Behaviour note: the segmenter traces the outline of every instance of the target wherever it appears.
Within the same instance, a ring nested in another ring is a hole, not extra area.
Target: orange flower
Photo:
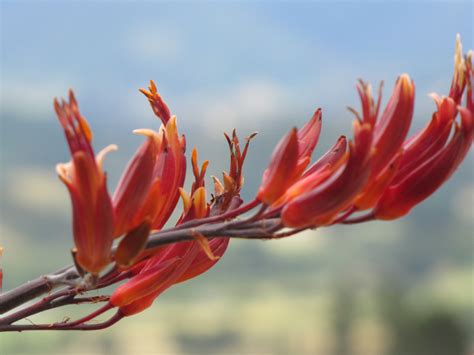
[[[147,217],[152,218],[142,214],[141,208],[157,179],[153,174],[154,168],[159,154],[163,154],[164,148],[163,139],[154,132],[152,132],[144,143],[137,151],[123,174],[115,191],[113,198],[116,219],[116,223],[114,235],[118,237],[136,227]]]
[[[312,190],[301,195],[293,199],[285,205],[282,211],[282,219],[285,225],[291,227],[304,227],[322,225],[331,223],[339,212],[350,206],[351,202],[360,190],[365,184],[370,173],[370,158],[373,129],[371,123],[366,123],[356,120],[354,123],[354,142],[350,142],[348,156],[347,160],[343,166],[333,173],[333,176],[323,183],[317,186]]]
[[[403,153],[397,173],[375,206],[373,213],[376,219],[393,219],[406,215],[416,205],[428,197],[435,191],[451,176],[468,152],[472,143],[474,123],[472,84],[473,79],[472,62],[472,51],[463,59],[461,49],[461,43],[458,35],[456,43],[455,68],[449,96],[440,98],[435,94],[431,95],[435,101],[437,109],[426,128],[403,144]],[[466,86],[467,86],[466,108],[458,106],[461,102]],[[460,123],[456,123],[456,116],[460,114]],[[454,132],[449,140],[454,125]]]
[[[110,301],[111,304],[116,307],[121,307],[126,306],[144,298],[149,295],[154,294],[165,286],[169,286],[174,281],[174,277],[175,272],[183,267],[178,267],[179,264],[183,265],[180,258],[173,257],[163,260],[157,260],[153,258],[149,260],[139,273],[130,280],[117,288],[111,296]]]
[[[376,177],[392,160],[399,151],[407,135],[411,122],[414,108],[415,88],[413,83],[407,74],[403,74],[398,78],[395,88],[389,101],[379,120],[375,123],[374,132],[374,140],[373,145],[375,149],[372,159],[372,171],[371,176]]]
[[[339,213],[350,207],[355,203],[357,207],[371,207],[378,199],[395,175],[400,157],[399,152],[408,131],[413,114],[414,98],[414,86],[408,75],[404,74],[398,79],[393,93],[379,121],[377,119],[380,103],[380,94],[376,103],[373,99],[371,87],[361,81],[358,90],[361,99],[362,109],[362,118],[358,113],[351,109],[356,115],[358,119],[355,123],[355,142],[350,144],[349,152],[344,163],[341,155],[330,165],[326,165],[325,159],[317,163],[306,172],[301,179],[291,185],[277,204],[285,205],[282,211],[282,219],[286,226],[297,227],[323,225],[332,223]],[[330,157],[334,158],[333,153]]]
[[[452,81],[449,95],[455,102],[458,106],[460,104],[464,90],[466,86],[466,80],[469,76],[469,68],[470,67],[466,68],[466,64],[470,66],[472,58],[468,58],[467,61],[464,60],[462,50],[462,45],[459,33],[456,38],[456,43],[454,63],[454,73]]]
[[[174,284],[185,281],[203,273],[215,265],[226,250],[229,242],[229,238],[212,238],[208,240],[202,236],[196,235],[196,240],[174,244],[161,248],[147,260],[138,263],[130,269],[133,277],[114,291],[110,299],[110,304],[119,308],[121,315],[130,316],[148,308],[159,295]],[[231,156],[231,168],[227,176],[234,182],[225,188],[216,178],[216,195],[212,202],[213,212],[219,214],[239,206],[241,202],[239,194],[243,180],[241,176],[244,162],[250,141],[254,135],[249,136],[243,151],[240,150],[239,141],[234,131],[231,139],[227,135]],[[210,213],[210,206],[207,201],[204,179],[209,161],[204,161],[200,170],[197,161],[197,152],[194,148],[191,159],[192,169],[195,179],[192,185],[191,194],[187,194],[182,188],[179,189],[183,202],[183,212],[177,224],[181,224],[193,220],[207,217]]]
[[[346,151],[347,142],[345,137],[341,136],[333,147],[306,171],[301,178],[287,189],[283,196],[276,201],[272,206],[275,210],[276,209],[284,205],[293,199],[309,192],[321,184],[333,174],[347,158]]]
[[[175,208],[179,198],[179,188],[183,186],[186,171],[185,154],[185,138],[178,135],[175,116],[170,116],[170,110],[157,92],[155,84],[152,80],[148,91],[141,89],[149,100],[154,111],[162,121],[163,125],[158,132],[148,129],[140,129],[133,132],[145,135],[147,139],[138,150],[124,172],[113,197],[117,222],[114,234],[117,237],[139,226],[145,220],[150,220],[152,229],[160,229],[166,222]]]
[[[299,179],[309,163],[311,158],[311,155],[318,141],[321,128],[321,111],[319,108],[304,127],[299,130],[295,128],[290,131],[279,143],[275,149],[270,160],[268,167],[264,172],[261,185],[258,192],[257,197],[260,201],[270,205],[279,199],[293,183]]]
[[[312,117],[302,128],[298,130],[297,138],[298,142],[298,166],[297,170],[303,171],[311,160],[311,156],[318,142],[321,130],[322,122],[322,111],[319,107],[315,112]]]
[[[272,154],[268,168],[264,171],[261,185],[257,195],[258,199],[264,203],[271,204],[284,194],[287,189],[296,181],[299,176],[296,170],[298,161],[298,152],[297,129],[293,128],[279,143]]]
[[[474,118],[473,113],[467,109],[458,107],[461,118],[461,124],[455,124],[455,131],[449,143],[439,150],[433,155],[428,157],[412,170],[405,170],[405,175],[401,177],[384,192],[374,209],[375,218],[388,220],[398,218],[407,214],[416,205],[428,197],[435,191],[449,178],[459,165],[468,152],[473,140]],[[420,142],[424,137],[420,136]]]
[[[206,239],[199,239],[191,241],[174,244],[161,249],[147,261],[143,263],[141,268],[134,270],[135,276],[130,280],[116,289],[111,297],[110,302],[114,307],[119,307],[122,314],[128,316],[141,311],[150,306],[155,298],[178,281],[189,268],[199,254],[202,248],[212,254],[211,249]],[[192,160],[193,172],[195,176],[191,195],[187,194],[183,189],[179,188],[183,201],[184,211],[178,222],[180,224],[192,219],[205,218],[209,213],[209,206],[206,199],[206,193],[204,185],[204,176],[208,163],[204,162],[200,172],[197,163],[197,151],[193,149]]]
[[[374,138],[373,147],[374,153],[371,159],[371,174],[364,190],[360,192],[358,197],[354,202],[355,207],[360,210],[367,209],[373,207],[392,180],[397,172],[400,161],[403,157],[403,152],[401,148],[409,129],[413,115],[414,101],[414,85],[407,74],[403,74],[397,81],[395,88],[389,101],[380,119],[377,118],[381,96],[381,91],[380,89],[377,104],[373,101],[370,85],[361,82],[358,89],[363,108],[364,120],[374,122]],[[364,108],[372,112],[370,116],[365,112],[364,114]]]
[[[245,204],[239,195],[243,182],[243,165],[253,133],[241,151],[236,132],[225,136],[230,150],[230,169],[223,173],[223,183],[213,176],[215,193],[208,202],[205,181],[208,160],[198,167],[197,150],[192,151],[191,163],[194,180],[189,194],[183,188],[186,171],[185,152],[185,137],[178,134],[176,120],[151,80],[148,90],[140,90],[148,99],[153,111],[163,123],[158,130],[142,129],[134,131],[147,137],[129,163],[116,189],[112,203],[106,188],[106,177],[101,164],[104,154],[116,147],[111,145],[95,157],[91,146],[92,134],[86,121],[80,114],[72,91],[68,102],[55,102],[55,108],[66,135],[72,157],[71,163],[57,165],[59,176],[69,189],[73,207],[74,236],[77,264],[95,276],[111,261],[111,245],[114,237],[122,237],[114,254],[115,268],[100,280],[102,286],[130,278],[113,292],[107,305],[102,310],[117,307],[119,315],[128,316],[147,309],[159,295],[173,285],[197,276],[211,268],[226,251],[230,236],[277,238],[288,236],[303,229],[340,223],[355,223],[374,219],[389,220],[403,216],[437,189],[450,177],[468,153],[474,137],[474,111],[472,53],[463,58],[459,37],[456,44],[455,69],[448,98],[432,94],[437,108],[426,128],[407,140],[414,109],[415,85],[407,74],[401,75],[396,82],[393,92],[379,119],[381,95],[374,99],[371,86],[360,80],[357,88],[361,103],[361,114],[350,108],[356,116],[353,126],[353,138],[350,142],[342,135],[330,150],[308,168],[321,131],[321,110],[317,109],[310,120],[300,129],[293,128],[278,144],[264,173],[256,198]],[[180,195],[183,202],[183,211],[177,222],[178,227],[167,236],[183,232],[179,243],[144,250],[151,230],[161,229],[175,208]],[[259,211],[248,218],[232,220],[259,206]],[[352,214],[366,210],[365,214],[350,218]],[[467,97],[462,107],[465,92]]]
[[[68,188],[73,206],[73,232],[76,251],[76,260],[83,269],[93,274],[97,274],[110,262],[114,225],[114,217],[112,204],[106,186],[106,175],[102,169],[102,161],[105,154],[109,151],[116,149],[113,145],[106,148],[95,157],[91,144],[92,138],[92,133],[85,118],[80,114],[76,100],[72,91],[69,92],[69,102],[55,100],[54,105],[57,115],[65,133],[72,157],[71,162],[57,165],[57,171],[60,178]]]

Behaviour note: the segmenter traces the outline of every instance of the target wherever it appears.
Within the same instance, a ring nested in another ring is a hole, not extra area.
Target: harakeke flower
[[[398,218],[407,214],[416,205],[428,197],[442,185],[454,172],[465,157],[471,146],[473,138],[474,119],[473,113],[466,108],[458,107],[451,119],[451,124],[447,127],[450,129],[453,124],[454,118],[459,111],[460,123],[454,123],[454,132],[450,140],[442,148],[437,150],[433,155],[429,155],[424,159],[417,159],[419,164],[411,170],[405,169],[402,172],[383,193],[374,210],[375,218],[388,220]],[[423,138],[427,139],[427,135],[420,135],[418,139],[413,142],[413,146],[424,145]],[[443,100],[450,100],[454,105],[454,101],[450,98],[446,98]],[[439,137],[443,140],[444,134]]]
[[[229,238],[221,237],[212,238],[208,240],[200,235],[194,235],[196,240],[178,243],[161,248],[148,260],[140,263],[141,266],[132,268],[134,276],[127,282],[115,290],[110,299],[110,305],[118,307],[122,315],[129,316],[140,312],[149,307],[160,294],[173,285],[195,277],[207,271],[216,263],[226,250],[229,242]],[[215,196],[210,205],[207,201],[204,178],[209,161],[204,161],[200,170],[197,161],[197,150],[192,151],[191,162],[194,179],[191,189],[191,194],[187,194],[182,188],[179,189],[183,202],[183,213],[178,221],[178,225],[193,220],[204,218],[209,215],[213,210],[215,214],[224,213],[228,210],[239,206],[241,202],[239,195],[243,182],[242,171],[249,144],[254,135],[249,136],[242,152],[235,130],[231,138],[226,135],[231,155],[229,172],[223,174],[226,183],[222,184],[215,178]]]
[[[412,208],[427,198],[441,186],[454,172],[467,154],[472,144],[474,125],[474,114],[472,104],[473,98],[472,89],[473,76],[471,51],[464,59],[461,52],[461,45],[459,35],[456,42],[455,68],[449,96],[440,98],[435,94],[431,95],[435,102],[437,109],[428,125],[420,132],[408,140],[403,146],[403,154],[395,176],[374,207],[373,214],[375,218],[387,220],[398,218],[403,216],[410,212]],[[465,107],[460,106],[467,85]],[[456,116],[460,116],[460,123],[456,122]]]
[[[407,74],[399,76],[387,104],[381,114],[381,86],[377,98],[373,97],[371,86],[360,80],[357,86],[362,113],[349,109],[355,116],[352,139],[341,136],[325,155],[310,166],[312,152],[318,143],[322,121],[322,109],[317,109],[310,120],[300,129],[294,128],[280,140],[272,155],[255,198],[244,204],[239,194],[244,183],[243,166],[253,134],[247,140],[242,150],[236,132],[225,136],[230,150],[230,169],[222,174],[222,180],[212,176],[215,192],[208,202],[205,180],[208,161],[199,166],[195,148],[190,156],[194,181],[188,194],[183,188],[186,172],[185,137],[179,135],[176,120],[152,81],[147,89],[140,90],[147,98],[153,111],[162,123],[158,130],[142,129],[134,131],[146,138],[129,162],[111,199],[108,194],[102,162],[105,153],[116,148],[113,144],[95,156],[92,147],[92,134],[86,120],[80,113],[74,95],[70,92],[69,102],[55,100],[55,109],[65,133],[72,157],[71,162],[57,165],[58,174],[69,190],[73,208],[73,227],[76,263],[82,276],[84,271],[93,275],[91,284],[81,283],[87,290],[98,289],[125,280],[111,295],[106,305],[84,318],[63,327],[75,328],[111,308],[118,308],[116,317],[130,316],[147,309],[161,293],[176,284],[198,276],[211,268],[226,251],[231,237],[281,238],[305,229],[341,223],[356,223],[375,219],[388,220],[404,216],[441,186],[453,173],[466,156],[472,144],[474,132],[474,112],[472,51],[463,58],[459,36],[456,43],[454,73],[448,97],[431,94],[437,106],[431,120],[423,130],[407,139],[414,111],[415,85]],[[181,195],[183,210],[172,231],[161,231],[175,209]],[[235,219],[258,206],[258,212],[247,218]],[[100,274],[107,266],[111,266],[105,275]],[[166,244],[176,236],[177,243]]]
[[[297,178],[274,205],[282,210],[282,218],[285,225],[292,227],[317,226],[346,221],[349,216],[358,211],[371,210],[366,216],[357,217],[351,221],[361,221],[373,219],[391,219],[401,217],[439,188],[453,173],[465,157],[471,146],[473,129],[472,52],[463,58],[459,35],[456,42],[455,59],[455,68],[449,96],[441,98],[433,94],[437,108],[429,125],[422,131],[411,138],[407,138],[414,110],[415,86],[406,73],[399,77],[391,97],[379,120],[378,118],[381,98],[380,89],[377,101],[373,100],[371,87],[360,80],[358,87],[362,108],[362,115],[351,109],[361,123],[372,127],[371,149],[367,151],[366,159],[354,160],[354,149],[339,159],[334,155],[332,164],[328,165],[318,162],[306,171],[301,178]],[[344,183],[337,185],[344,175],[343,170],[349,176]],[[465,107],[460,107],[464,92],[466,92]],[[272,175],[284,174],[276,168]],[[456,123],[456,116],[460,116],[460,123]],[[356,124],[356,131],[360,125]]]
[[[257,197],[260,201],[268,205],[272,204],[280,198],[288,189],[292,185],[300,178],[310,161],[311,155],[318,141],[321,128],[321,111],[319,108],[310,120],[304,127],[299,130],[294,128],[279,142],[272,155],[268,168],[264,171],[261,185],[258,192]]]
[[[310,191],[306,191],[302,194],[289,201],[282,210],[282,219],[285,225],[292,227],[301,227],[321,225],[330,223],[335,216],[342,210],[349,206],[352,200],[356,195],[360,189],[365,184],[370,173],[370,167],[371,145],[373,137],[373,125],[369,122],[362,122],[357,119],[354,123],[354,142],[350,143],[345,164],[338,169],[333,171],[332,176],[327,176],[324,182],[322,182]],[[315,174],[317,177],[317,170]]]
[[[378,114],[381,96],[381,89],[379,92],[378,100],[376,106],[371,95],[371,90],[370,86],[361,81],[358,89],[363,109],[363,116],[367,115],[364,109],[368,108],[369,111],[375,113],[370,115],[375,125],[374,130],[373,155],[371,159],[371,173],[364,190],[360,192],[358,198],[354,201],[354,205],[358,210],[362,210],[372,207],[377,201],[382,193],[391,181],[397,171],[399,162],[403,154],[402,145],[407,135],[412,120],[414,105],[415,88],[413,83],[407,74],[403,74],[397,81],[394,91],[379,121]]]
[[[114,234],[117,237],[137,227],[146,220],[150,221],[152,229],[161,229],[168,219],[175,208],[179,198],[179,190],[183,185],[186,172],[185,143],[185,137],[178,134],[175,116],[171,116],[169,108],[159,94],[153,81],[150,82],[149,91],[143,89],[139,90],[146,95],[154,112],[161,120],[163,124],[158,132],[148,129],[140,129],[133,132],[144,135],[148,138],[138,150],[123,174],[115,192],[113,200],[117,218],[117,222]]]
[[[69,102],[55,100],[54,107],[59,120],[63,128],[68,143],[72,158],[69,163],[57,165],[57,171],[60,178],[69,190],[73,209],[73,232],[75,247],[75,259],[82,269],[93,274],[97,274],[111,262],[111,248],[113,240],[114,220],[113,206],[106,187],[106,175],[102,168],[102,160],[107,152],[117,148],[112,145],[103,150],[95,157],[91,144],[92,140],[92,133],[86,120],[80,113],[74,94],[70,90],[69,97]]]
[[[211,253],[207,240],[196,235],[199,239],[170,245],[160,249],[148,260],[144,263],[142,269],[135,269],[136,275],[115,290],[111,297],[110,302],[114,307],[119,307],[121,314],[128,316],[137,313],[149,307],[160,294],[177,282],[182,275],[190,266],[202,248]],[[183,189],[179,189],[183,202],[183,212],[178,225],[187,221],[206,217],[209,213],[209,206],[207,202],[204,184],[204,178],[208,163],[204,162],[200,172],[197,164],[197,152],[193,149],[192,160],[193,171],[195,178],[190,196]]]
[[[221,184],[217,178],[213,176],[215,190],[213,199],[211,201],[209,215],[213,216],[220,215],[238,208],[243,202],[239,195],[244,182],[243,175],[243,167],[248,150],[250,142],[255,136],[255,133],[246,138],[246,142],[242,151],[235,129],[232,134],[232,138],[226,135],[227,140],[230,152],[230,167],[229,172],[223,172],[225,184]],[[182,282],[195,277],[205,272],[215,265],[225,252],[229,244],[230,238],[221,236],[208,239],[208,243],[201,239],[204,244],[194,259],[192,264],[179,278],[176,282]]]
[[[311,167],[287,187],[286,191],[274,205],[282,210],[282,219],[287,227],[302,227],[327,225],[338,221],[343,222],[356,211],[371,210],[369,214],[353,221],[373,219],[391,219],[401,217],[439,188],[453,173],[469,151],[473,138],[472,51],[463,59],[461,52],[461,45],[458,37],[456,45],[455,69],[449,97],[440,98],[436,95],[432,95],[437,105],[437,110],[428,126],[410,139],[406,139],[412,118],[414,105],[414,84],[406,73],[398,79],[391,97],[379,120],[378,115],[380,104],[380,92],[377,101],[373,100],[371,86],[360,81],[358,88],[362,106],[362,115],[351,109],[356,114],[355,139],[350,145],[349,152],[341,157],[328,153],[333,159],[332,164],[325,164],[325,157]],[[465,90],[467,93],[464,107],[459,106]],[[272,175],[278,176],[280,170],[276,168]],[[456,123],[456,118],[459,114],[460,123]]]

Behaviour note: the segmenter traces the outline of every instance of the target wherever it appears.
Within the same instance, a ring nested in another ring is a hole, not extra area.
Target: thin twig
[[[82,324],[75,326],[69,327],[67,323],[45,324],[31,324],[9,325],[0,325],[0,332],[8,332],[17,331],[15,332],[38,330],[80,330],[84,331],[105,329],[111,326],[117,322],[124,317],[120,312],[116,312],[111,318],[104,322],[93,324]]]

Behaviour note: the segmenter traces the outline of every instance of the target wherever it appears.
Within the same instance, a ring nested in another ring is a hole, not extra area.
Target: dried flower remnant
[[[69,101],[55,101],[54,105],[71,152],[71,162],[57,165],[58,174],[69,190],[73,211],[74,265],[0,295],[0,313],[10,312],[0,320],[0,331],[47,330],[91,330],[107,328],[123,318],[139,313],[150,307],[156,298],[172,286],[204,273],[216,264],[228,249],[230,238],[273,239],[287,237],[309,228],[401,218],[436,191],[455,171],[469,152],[474,135],[474,112],[472,52],[463,57],[461,42],[458,36],[456,41],[454,74],[448,96],[431,95],[437,108],[425,128],[411,137],[407,138],[414,111],[415,85],[406,73],[399,77],[385,108],[381,110],[381,86],[375,99],[370,85],[360,80],[357,86],[362,111],[350,110],[355,116],[352,139],[341,136],[327,152],[311,165],[311,156],[318,142],[322,126],[322,109],[317,109],[309,121],[300,129],[294,128],[280,140],[271,157],[256,196],[247,203],[240,196],[244,181],[243,168],[253,134],[248,137],[242,150],[235,130],[225,136],[230,152],[230,168],[222,174],[222,180],[212,176],[214,192],[209,199],[206,187],[206,173],[209,161],[198,164],[197,149],[192,150],[190,170],[194,176],[189,194],[183,187],[186,173],[186,138],[178,133],[177,120],[151,80],[148,89],[139,89],[148,99],[153,112],[161,121],[160,128],[134,130],[145,138],[126,168],[112,198],[108,194],[102,163],[105,153],[116,148],[113,144],[95,156],[92,147],[92,133],[86,120],[80,113],[74,95],[70,92]],[[49,324],[35,324],[17,323],[30,316],[52,308],[83,303],[97,305],[94,311],[80,319]],[[172,227],[164,228],[182,197],[183,211]],[[106,287],[117,285],[110,296],[96,293]],[[113,309],[115,313],[107,320],[97,322],[98,317]],[[50,293],[25,307],[19,307],[45,293]],[[94,296],[85,296],[93,290]]]

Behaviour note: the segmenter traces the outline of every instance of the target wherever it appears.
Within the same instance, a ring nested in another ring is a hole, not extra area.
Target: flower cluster
[[[71,151],[72,159],[69,163],[57,165],[58,175],[68,188],[73,208],[73,231],[75,246],[73,253],[77,267],[83,275],[87,273],[97,278],[101,272],[113,262],[115,268],[99,281],[105,283],[125,277],[132,279],[118,288],[109,300],[112,305],[120,308],[123,314],[133,314],[147,307],[164,290],[174,284],[199,275],[214,265],[227,248],[228,238],[207,239],[199,234],[194,235],[195,240],[171,245],[155,250],[144,250],[150,232],[162,229],[175,209],[181,195],[183,203],[183,212],[177,222],[177,226],[189,221],[222,214],[241,205],[240,192],[243,181],[242,170],[251,137],[247,139],[245,147],[241,153],[238,136],[234,132],[232,138],[226,135],[229,144],[231,159],[230,171],[223,174],[223,184],[214,176],[215,193],[211,201],[207,200],[205,177],[208,161],[204,162],[199,170],[196,148],[192,152],[191,165],[195,180],[189,194],[183,188],[186,172],[186,137],[179,135],[176,120],[157,91],[155,84],[151,81],[149,88],[140,90],[148,99],[153,111],[163,123],[159,130],[139,129],[133,132],[145,136],[145,141],[138,149],[125,170],[112,197],[107,193],[106,176],[102,168],[102,161],[107,152],[117,148],[112,144],[95,156],[91,145],[92,134],[86,119],[81,115],[74,94],[70,92],[68,102],[55,100],[54,106]],[[119,239],[116,248],[112,247],[114,239]]]
[[[333,148],[311,167],[305,170],[319,133],[319,124],[312,119],[302,130],[293,129],[280,143],[264,176],[258,198],[281,212],[283,223],[289,227],[315,227],[341,222],[350,223],[349,215],[365,210],[370,212],[351,221],[361,221],[373,219],[390,220],[404,216],[415,206],[433,193],[449,178],[466,156],[472,143],[474,126],[472,51],[463,59],[460,40],[458,36],[456,48],[454,75],[449,95],[444,98],[432,93],[437,109],[428,124],[422,131],[407,139],[414,109],[415,89],[413,81],[405,73],[399,77],[389,100],[379,119],[381,89],[377,101],[373,98],[371,86],[361,81],[357,87],[361,102],[362,113],[350,109],[356,115],[353,140],[347,144],[345,137],[341,137]],[[460,105],[465,89],[466,93],[465,106]]]
[[[414,112],[415,85],[407,74],[400,75],[385,108],[381,109],[381,87],[376,98],[369,84],[360,81],[357,88],[361,103],[361,112],[349,109],[355,116],[352,139],[341,136],[329,151],[311,165],[311,156],[321,132],[322,110],[318,108],[312,117],[301,129],[293,128],[278,144],[271,157],[254,200],[244,204],[239,195],[244,181],[243,166],[253,134],[247,138],[242,149],[236,133],[225,135],[230,151],[230,169],[223,173],[222,182],[213,176],[214,194],[208,200],[205,179],[208,160],[199,167],[196,149],[191,153],[191,166],[194,179],[189,193],[183,189],[186,172],[186,140],[178,132],[176,119],[158,92],[153,80],[147,90],[141,89],[162,124],[158,130],[141,129],[134,131],[146,138],[132,158],[112,196],[107,191],[107,179],[102,164],[105,154],[116,148],[113,144],[95,155],[92,146],[92,133],[86,120],[81,114],[72,91],[68,101],[55,101],[55,109],[65,133],[72,157],[69,163],[58,165],[57,171],[70,193],[73,211],[74,260],[78,271],[83,277],[82,290],[97,289],[126,280],[107,299],[106,305],[86,318],[66,325],[70,328],[87,321],[111,308],[116,308],[120,317],[135,314],[149,307],[160,294],[173,285],[197,276],[211,268],[227,249],[230,237],[281,238],[302,230],[341,223],[356,223],[371,220],[390,220],[404,216],[441,186],[453,173],[468,153],[473,140],[474,124],[472,52],[463,57],[459,37],[456,46],[454,75],[448,97],[431,94],[437,107],[430,121],[422,131],[407,139]],[[162,231],[176,207],[181,196],[184,210],[167,234]],[[236,218],[258,206],[258,211],[248,218]],[[168,244],[163,241],[174,236],[173,243]]]

